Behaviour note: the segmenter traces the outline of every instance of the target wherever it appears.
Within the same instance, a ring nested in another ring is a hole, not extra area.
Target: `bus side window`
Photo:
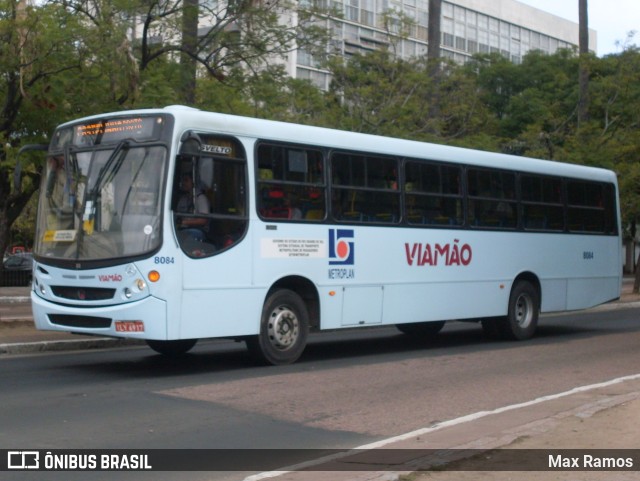
[[[182,249],[188,255],[195,258],[210,256],[230,248],[243,238],[248,226],[246,207],[246,160],[242,146],[235,139],[205,134],[198,134],[203,143],[201,156],[190,156],[177,166],[176,173],[180,177],[173,203],[178,238]]]
[[[515,173],[486,169],[468,169],[468,186],[469,198],[468,205],[470,226],[481,227],[514,229],[518,227],[517,216],[518,209],[516,200]]]
[[[413,225],[438,226],[460,226],[464,223],[462,188],[461,183],[462,169],[457,166],[428,162],[408,160],[405,164],[405,206],[407,222]]]
[[[557,231],[564,231],[564,210],[562,192],[562,181],[560,178],[523,174],[520,178],[522,209],[522,219],[524,230]]]
[[[612,198],[614,189],[612,185],[597,182],[572,180],[567,182],[568,220],[568,229],[572,232],[578,232],[608,234],[617,234],[617,215]]]
[[[396,158],[356,154],[344,152],[334,152],[331,157],[333,180],[332,212],[335,219],[340,221],[351,222],[380,223],[398,223],[400,219],[400,198],[398,184],[398,162]]]
[[[287,146],[261,143],[257,151],[257,207],[259,215],[264,219],[305,221],[314,222],[322,221],[326,216],[326,208],[323,152],[311,149],[306,149],[296,146]]]

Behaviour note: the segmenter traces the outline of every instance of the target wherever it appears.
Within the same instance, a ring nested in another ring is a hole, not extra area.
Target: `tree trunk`
[[[429,0],[428,35],[428,49],[427,53],[428,67],[428,74],[432,82],[432,92],[429,101],[429,107],[428,116],[431,122],[432,127],[430,129],[433,134],[439,134],[438,121],[440,114],[440,97],[439,93],[440,61],[441,31],[441,20],[442,0]]]
[[[197,50],[198,32],[198,0],[183,0],[182,37],[182,52],[180,60],[181,74],[181,83],[183,100],[188,105],[195,105],[196,78],[196,62],[195,58]]]
[[[578,117],[578,124],[580,125],[584,122],[589,120],[589,42],[588,19],[588,0],[579,0],[579,51],[580,55],[579,76],[579,94]]]
[[[441,20],[442,0],[429,0],[428,27],[428,50],[427,54],[429,62],[432,63],[432,68],[437,70],[440,56],[441,34]]]

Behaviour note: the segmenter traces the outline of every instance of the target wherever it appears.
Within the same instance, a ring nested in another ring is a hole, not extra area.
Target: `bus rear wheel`
[[[300,296],[292,291],[284,289],[276,291],[269,296],[263,308],[259,335],[248,338],[246,342],[250,352],[258,361],[274,365],[283,365],[293,363],[300,357],[306,346],[309,327],[309,317],[306,305]]]
[[[540,298],[540,294],[534,285],[527,281],[516,281],[512,289],[509,300],[507,317],[494,318],[490,320],[487,326],[483,323],[483,327],[487,333],[493,333],[504,339],[513,340],[523,340],[530,339],[534,335],[537,328],[539,314]]]
[[[147,345],[156,352],[168,356],[179,356],[184,354],[194,347],[198,340],[196,339],[186,339],[182,340],[161,341],[157,340],[146,340]]]

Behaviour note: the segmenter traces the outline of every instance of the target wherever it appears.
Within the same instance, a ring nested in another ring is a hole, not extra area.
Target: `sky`
[[[633,31],[637,32],[631,43],[640,46],[640,0],[588,0],[589,27],[597,31],[597,55],[601,56],[612,53],[618,53],[622,50],[620,46],[616,46],[616,42],[625,43],[628,32]],[[517,0],[521,2],[578,23],[578,0]]]

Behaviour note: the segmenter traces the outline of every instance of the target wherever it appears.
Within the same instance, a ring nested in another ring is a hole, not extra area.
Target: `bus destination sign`
[[[124,139],[143,140],[149,140],[154,138],[155,127],[161,125],[163,121],[162,117],[145,117],[138,116],[134,117],[127,117],[99,120],[74,126],[74,145],[93,145],[118,142]]]

